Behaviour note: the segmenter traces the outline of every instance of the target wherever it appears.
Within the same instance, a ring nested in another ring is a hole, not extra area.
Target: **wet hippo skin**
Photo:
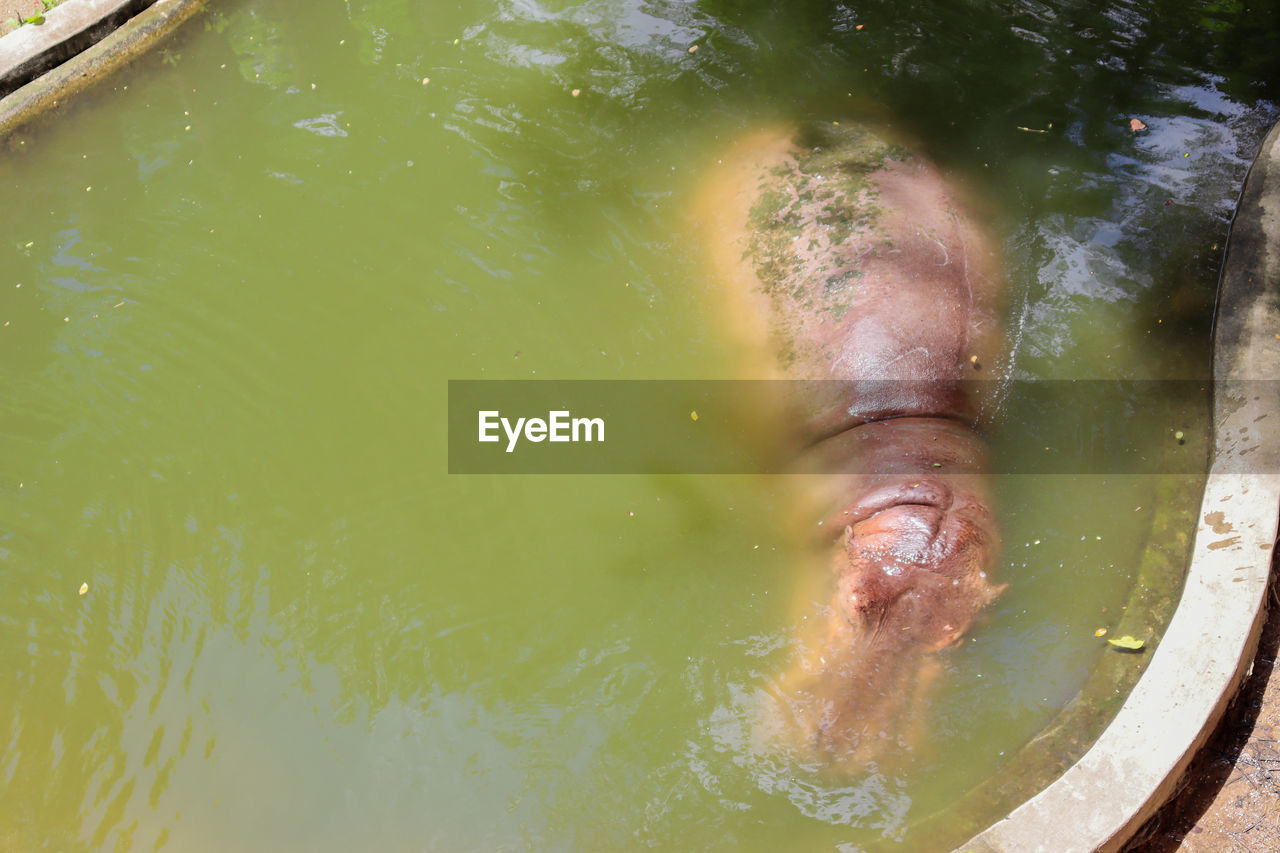
[[[698,198],[697,217],[734,333],[753,356],[748,375],[805,381],[788,384],[801,448],[796,465],[816,506],[814,522],[830,573],[822,578],[825,605],[816,608],[804,578],[797,583],[798,623],[804,625],[794,662],[770,685],[769,736],[842,767],[860,766],[909,753],[919,740],[928,690],[943,668],[938,652],[961,641],[980,611],[1002,592],[990,576],[1000,541],[987,490],[985,449],[973,425],[990,400],[1004,365],[1000,316],[1001,272],[992,247],[967,211],[961,192],[929,161],[875,129],[833,124],[819,128],[770,130],[748,136],[718,158]]]

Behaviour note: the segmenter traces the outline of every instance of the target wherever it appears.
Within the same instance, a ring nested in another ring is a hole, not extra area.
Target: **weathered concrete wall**
[[[40,25],[28,25],[10,33],[0,40],[0,97],[7,95],[95,44],[117,29],[127,20],[153,4],[157,0],[69,0],[45,13],[45,22]]]
[[[48,13],[49,22],[39,27],[28,26],[0,38],[0,78],[7,74],[16,80],[25,75],[30,63],[41,65],[48,58],[65,54],[71,57],[0,99],[0,138],[33,118],[54,109],[76,94],[148,50],[196,13],[206,0],[68,0]],[[69,30],[49,29],[54,15],[66,9],[79,25],[68,24]],[[131,18],[121,12],[139,5],[142,10]],[[27,43],[33,37],[40,39],[39,45]],[[63,41],[58,33],[65,33],[68,37]]]

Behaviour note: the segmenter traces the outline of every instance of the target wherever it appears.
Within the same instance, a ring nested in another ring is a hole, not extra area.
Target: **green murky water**
[[[1150,478],[1008,477],[1000,485],[1009,591],[966,647],[950,656],[929,742],[911,768],[839,780],[757,750],[749,733],[754,691],[787,660],[793,556],[777,523],[776,483],[745,477],[482,477],[445,474],[445,381],[460,378],[721,378],[734,368],[682,217],[703,162],[736,134],[778,118],[876,115],[913,136],[986,198],[1012,270],[1010,337],[1023,378],[1203,377],[1220,246],[1250,156],[1276,111],[1276,62],[1262,40],[1276,5],[1144,3],[789,4],[641,2],[448,4],[385,0],[289,4],[219,1],[174,41],[51,121],[7,140],[0,168],[0,844],[14,850],[627,850],[927,849],[954,839],[913,837],[910,828],[989,776],[1069,700],[1102,650],[1093,634],[1126,599],[1150,518]],[[1001,452],[1030,454],[1051,425],[1014,410]],[[1157,443],[1185,425],[1135,420]]]

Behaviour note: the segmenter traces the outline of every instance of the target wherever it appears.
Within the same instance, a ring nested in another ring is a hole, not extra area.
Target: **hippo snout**
[[[944,512],[936,507],[912,504],[894,506],[881,510],[869,518],[852,525],[851,537],[862,560],[882,560],[891,575],[893,565],[922,565],[927,561],[933,545],[941,530]]]
[[[976,614],[1001,592],[986,580],[995,547],[994,536],[953,507],[946,509],[920,504],[898,504],[884,508],[846,528],[843,547],[835,560],[836,588],[833,604],[863,642],[894,642],[909,641],[930,649],[951,645],[968,628]]]

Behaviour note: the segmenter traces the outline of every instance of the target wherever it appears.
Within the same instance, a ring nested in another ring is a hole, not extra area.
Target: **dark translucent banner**
[[[805,461],[821,454],[825,464],[836,454],[845,471],[871,474],[892,463],[858,443],[860,438],[906,429],[906,418],[935,419],[949,435],[974,433],[975,468],[995,474],[1202,474],[1207,470],[1211,414],[1215,391],[1227,401],[1275,394],[1280,388],[1268,381],[1215,387],[1210,381],[1021,381],[906,382],[450,380],[448,422],[449,473],[458,474],[728,474],[793,473],[806,470]]]

